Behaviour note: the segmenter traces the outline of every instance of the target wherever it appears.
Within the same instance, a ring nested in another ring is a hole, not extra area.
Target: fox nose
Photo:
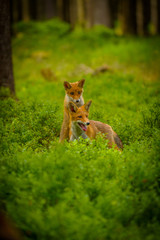
[[[85,123],[88,125],[90,125],[90,122]]]
[[[77,104],[80,100],[78,100],[80,99],[76,100]]]

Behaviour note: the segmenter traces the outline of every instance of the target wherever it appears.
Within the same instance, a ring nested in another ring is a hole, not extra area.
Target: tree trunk
[[[131,3],[133,2],[126,0],[121,0],[119,1],[118,18],[120,25],[121,30],[123,34],[128,33],[133,33],[132,27],[133,29],[131,15],[132,10],[131,9]]]
[[[7,87],[9,88],[12,95],[16,94],[15,93],[14,80],[13,76],[12,61],[11,42],[11,38],[10,19],[10,1],[8,0],[0,0],[0,86],[3,87]]]
[[[84,9],[83,0],[77,0],[77,11],[78,15],[77,22],[78,25],[83,27],[84,25],[85,20],[84,17]]]
[[[13,0],[15,1],[10,0],[11,7],[12,17],[11,15],[12,20],[11,18],[12,22],[18,22],[19,18],[18,4],[18,0]]]
[[[144,29],[143,24],[144,20],[143,11],[143,0],[137,0],[136,9],[136,17],[137,27],[137,31],[138,35],[143,36],[144,34]]]
[[[10,4],[11,12],[12,12],[11,14],[12,20],[11,18],[12,22],[17,22],[22,20],[22,1],[20,0],[10,0]]]
[[[143,0],[143,31],[144,35],[146,35],[151,32],[150,31],[151,28],[148,27],[151,27],[151,5],[150,0]]]
[[[57,0],[57,10],[58,16],[62,21],[63,19],[63,0]]]
[[[36,7],[37,15],[36,13],[37,19],[38,20],[44,20],[44,14],[45,16],[44,11],[44,1],[46,0],[36,0]]]
[[[93,13],[94,9],[93,2],[92,0],[89,0],[85,1],[84,7],[85,15],[85,27],[87,28],[91,28],[93,25]]]
[[[77,10],[77,0],[70,0],[70,16],[71,28],[73,29],[75,26],[77,22],[78,15]]]
[[[36,1],[35,0],[33,1],[34,0],[29,0],[29,7],[30,17],[32,20],[36,20],[37,16],[36,7]]]
[[[22,0],[22,15],[23,21],[27,22],[27,20],[28,22],[30,18],[29,13],[29,0]]]
[[[56,1],[54,0],[55,1],[51,0],[45,0],[45,9],[44,7],[45,15],[45,19],[50,19],[54,17],[55,15],[56,17],[56,6],[55,8],[56,4]]]
[[[151,27],[152,25],[151,33],[154,35],[158,33],[158,4],[157,0],[152,0],[150,1],[151,5]],[[160,15],[160,12],[159,13]]]
[[[129,20],[130,28],[130,33],[132,34],[136,34],[136,1],[134,0],[130,0],[130,4],[129,8],[130,8],[129,14],[130,22]]]
[[[104,25],[108,27],[111,27],[112,23],[111,22],[110,10],[109,1],[107,0],[96,0],[92,1],[94,2],[94,24],[98,24],[99,26],[99,24]]]
[[[63,20],[69,23],[70,23],[70,0],[63,0]]]
[[[160,1],[157,2],[158,12],[158,32],[160,35]]]

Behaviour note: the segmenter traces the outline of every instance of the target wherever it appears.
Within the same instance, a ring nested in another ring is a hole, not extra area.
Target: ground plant
[[[52,20],[44,22],[17,23],[13,30],[14,34],[12,42],[14,74],[16,87],[17,99],[5,98],[6,90],[1,91],[0,114],[1,155],[0,162],[0,206],[7,214],[21,231],[24,239],[91,240],[154,240],[159,239],[160,233],[160,160],[160,68],[160,52],[159,37],[149,37],[117,36],[114,31],[101,26],[97,26],[90,30],[83,30],[77,27],[74,31],[70,31],[70,26],[57,20]],[[90,119],[97,120],[107,123],[115,130],[122,140],[124,147],[123,153],[113,149],[108,149],[106,141],[100,136],[92,141],[81,139],[79,141],[59,143],[59,136],[63,117],[64,81],[74,82],[85,78],[84,95],[85,102],[92,99],[92,105],[90,109]]]

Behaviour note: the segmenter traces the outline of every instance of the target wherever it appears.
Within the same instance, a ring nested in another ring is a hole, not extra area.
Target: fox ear
[[[83,79],[78,82],[78,87],[83,88],[84,82],[85,84],[85,79]]]
[[[65,90],[72,88],[71,87],[70,83],[66,81],[64,81],[64,86]]]
[[[85,108],[88,112],[90,107],[90,106],[92,102],[92,100],[90,100],[85,104]]]
[[[68,104],[70,112],[76,112],[78,108],[73,102],[69,102],[69,106]]]

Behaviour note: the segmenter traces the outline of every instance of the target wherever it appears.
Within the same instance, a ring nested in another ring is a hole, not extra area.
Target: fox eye
[[[82,116],[78,116],[78,118],[82,118]]]
[[[78,91],[78,95],[79,94],[82,92]]]
[[[74,92],[70,92],[71,95],[74,95]]]
[[[88,115],[85,116],[88,118]]]

